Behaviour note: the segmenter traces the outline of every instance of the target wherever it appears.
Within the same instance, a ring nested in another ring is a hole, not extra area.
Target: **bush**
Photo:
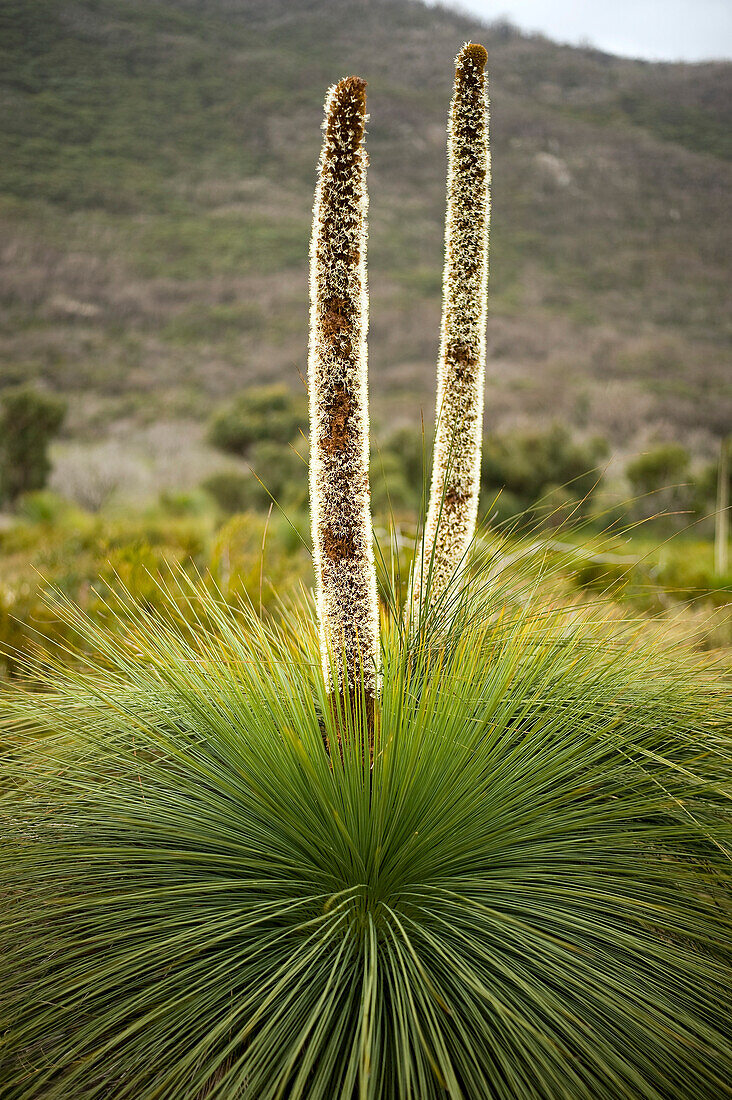
[[[687,449],[677,444],[663,444],[637,457],[626,465],[626,476],[637,493],[650,493],[667,487],[685,477],[689,467],[690,457]]]
[[[481,476],[481,492],[484,503],[490,506],[498,492],[502,491],[497,503],[500,519],[521,512],[536,512],[538,504],[542,514],[555,520],[561,515],[576,509],[576,514],[588,514],[592,497],[601,483],[602,474],[597,467],[608,452],[605,440],[594,438],[584,443],[575,442],[564,427],[556,425],[544,432],[530,432],[488,436],[484,439]]]
[[[55,610],[70,619],[91,655],[87,671],[49,673],[43,694],[10,693],[2,701],[2,731],[9,746],[0,853],[0,1009],[5,1029],[0,1065],[7,1100],[115,1096],[115,1100],[227,1098],[485,1100],[696,1099],[723,1095],[732,1071],[728,1037],[732,986],[729,839],[728,701],[687,653],[663,656],[634,629],[627,640],[597,626],[597,612],[551,610],[495,588],[489,605],[469,596],[463,616],[438,623],[438,636],[404,646],[400,629],[385,630],[383,684],[373,761],[349,709],[339,718],[324,686],[313,614],[304,608],[275,630],[246,609],[230,611],[195,587],[184,587],[161,618],[140,602],[127,607],[113,637],[70,608]],[[196,609],[193,625],[180,622],[187,607]],[[327,755],[324,736],[343,753]]]
[[[705,542],[696,542],[685,539],[676,543],[672,540],[662,547],[654,572],[654,583],[678,600],[689,602],[706,601],[711,605],[732,610],[732,571],[721,575],[715,571],[713,543]]]
[[[48,606],[48,592],[54,589],[80,605],[97,621],[113,621],[109,601],[120,582],[129,586],[153,608],[164,598],[158,580],[170,567],[202,570],[206,566],[210,533],[199,519],[173,519],[160,514],[147,517],[129,513],[118,516],[90,515],[75,508],[56,509],[56,501],[41,500],[39,507],[35,494],[21,500],[21,509],[30,500],[30,516],[0,532],[0,675],[16,676],[25,652],[59,643],[73,645],[77,637]]]
[[[252,502],[252,478],[237,472],[229,471],[222,471],[211,475],[201,483],[201,487],[213,499],[220,511],[227,515],[245,511],[254,506]]]
[[[308,429],[308,412],[305,398],[293,394],[286,386],[274,385],[262,387],[253,387],[240,394],[235,400],[218,411],[210,423],[208,436],[209,441],[216,447],[228,453],[242,456],[248,454],[251,447],[259,441],[284,444],[295,440]]]
[[[633,502],[631,513],[639,519],[655,518],[661,521],[663,527],[685,528],[713,510],[716,491],[717,465],[712,463],[695,473],[691,469],[691,456],[685,447],[671,443],[661,445],[631,460],[626,467],[626,475],[638,497]]]
[[[291,507],[306,503],[308,492],[308,469],[306,459],[303,455],[304,441],[300,438],[299,447],[279,444],[268,440],[264,440],[255,444],[250,453],[249,460],[253,474],[252,480],[261,496],[261,506],[268,507],[273,498],[282,507]]]
[[[222,471],[209,476],[200,486],[210,495],[224,514],[248,511],[267,511],[273,501],[281,508],[299,507],[305,503],[307,496],[307,468],[301,454],[292,447],[267,441],[260,441],[251,448],[249,458],[252,472],[248,475],[233,471]]]
[[[288,510],[287,520],[275,508],[270,516],[262,576],[262,546],[267,508],[259,516],[248,513],[217,530],[210,498],[203,493],[175,494],[156,507],[148,506],[144,512],[120,511],[90,515],[46,493],[20,498],[18,520],[0,529],[0,678],[17,676],[25,652],[58,643],[73,645],[77,638],[48,606],[48,593],[54,589],[82,606],[96,622],[112,622],[109,604],[121,580],[153,608],[165,597],[159,582],[171,569],[212,576],[227,596],[251,598],[271,610],[302,583],[312,585],[308,525],[296,510]]]
[[[211,502],[205,491],[199,490],[168,490],[161,493],[159,500],[159,507],[165,515],[178,518],[187,517],[203,517],[211,512]]]
[[[387,449],[378,449],[372,453],[370,466],[371,504],[373,514],[382,519],[415,513],[419,505],[421,497],[419,488],[415,488],[414,483],[409,481],[402,455]]]
[[[253,601],[258,608],[272,612],[281,607],[283,599],[288,599],[303,586],[310,587],[313,581],[311,560],[309,522],[298,515],[285,517],[274,508],[270,516],[248,512],[233,516],[221,529],[216,538],[209,559],[209,566],[214,582],[229,602]]]
[[[0,487],[3,497],[12,504],[21,494],[44,488],[51,468],[48,453],[49,442],[61,427],[66,411],[66,404],[63,400],[37,391],[29,386],[6,390],[0,398]]]
[[[432,452],[432,437],[426,437],[410,428],[402,428],[393,432],[386,438],[383,448],[384,453],[391,452],[399,457],[405,478],[417,500],[421,500],[423,493],[423,484],[426,483],[428,496]],[[378,454],[371,459],[378,462]]]
[[[54,524],[65,521],[76,509],[67,499],[47,490],[41,490],[25,494],[18,499],[16,511],[21,518],[36,524]]]

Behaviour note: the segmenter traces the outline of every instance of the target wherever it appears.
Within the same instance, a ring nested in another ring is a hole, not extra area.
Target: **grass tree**
[[[436,432],[430,497],[423,541],[413,570],[411,612],[418,615],[423,603],[434,604],[463,565],[475,531],[479,495],[486,344],[485,334],[487,305],[490,190],[489,117],[485,68],[487,53],[482,45],[467,43],[458,54],[448,130],[448,167],[442,323],[437,376]]]
[[[313,506],[319,598],[264,622],[251,606],[229,607],[212,586],[178,577],[163,582],[157,602],[120,593],[101,627],[60,596],[50,610],[80,648],[26,660],[27,684],[0,692],[0,739],[5,749],[0,804],[0,1090],[4,1100],[345,1100],[691,1100],[728,1095],[731,1072],[732,959],[729,695],[703,659],[684,649],[670,651],[636,624],[622,624],[614,608],[563,605],[550,578],[499,544],[478,562],[474,581],[444,577],[450,615],[436,605],[434,626],[409,636],[392,592],[377,639],[366,476],[363,83],[351,78],[330,91],[313,242]],[[380,726],[370,754],[345,731],[354,711],[333,705],[335,695],[376,689],[376,642],[381,641]],[[483,69],[478,46],[460,55]],[[339,767],[322,747],[340,743]]]
[[[725,1095],[732,1066],[727,1030],[732,1006],[728,700],[696,658],[663,653],[635,630],[627,639],[598,623],[598,612],[553,609],[537,599],[537,577],[502,581],[499,573],[487,595],[477,592],[443,625],[441,649],[404,647],[400,621],[385,629],[380,741],[371,764],[354,739],[342,739],[343,763],[334,769],[321,740],[339,735],[319,661],[318,629],[308,608],[268,627],[247,609],[231,610],[193,588],[181,590],[162,619],[140,602],[120,611],[116,629],[99,629],[68,604],[56,609],[84,642],[86,668],[38,668],[44,691],[6,695],[0,708],[6,794],[1,803],[0,1078],[4,1100],[276,1100],[440,1100],[598,1100],[694,1100]]]
[[[378,611],[369,490],[369,432],[367,378],[367,347],[368,303],[366,262],[368,201],[364,141],[366,114],[366,82],[353,75],[330,88],[326,99],[324,131],[314,208],[310,258],[310,324],[309,379],[311,436],[310,495],[321,653],[325,675],[343,710],[364,691],[368,723],[372,726],[379,657]]]

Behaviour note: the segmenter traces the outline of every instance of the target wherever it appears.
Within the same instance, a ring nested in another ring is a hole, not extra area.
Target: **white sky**
[[[695,60],[732,57],[732,0],[441,0],[488,21],[505,17],[523,30],[540,32],[557,41],[575,44],[588,42],[606,52],[655,60]]]

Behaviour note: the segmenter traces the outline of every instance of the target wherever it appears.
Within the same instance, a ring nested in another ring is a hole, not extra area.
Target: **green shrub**
[[[543,432],[536,431],[487,436],[484,441],[482,459],[481,492],[484,506],[488,507],[502,490],[497,506],[501,518],[521,512],[539,509],[539,513],[554,520],[569,506],[569,511],[576,509],[577,514],[586,514],[590,509],[592,497],[602,481],[602,472],[597,465],[608,455],[605,440],[595,438],[583,443],[573,440],[567,429],[559,424]]]
[[[17,500],[16,511],[20,517],[33,523],[44,524],[50,524],[62,522],[69,518],[69,514],[78,511],[67,499],[47,490],[38,490],[23,495]]]
[[[700,514],[705,514],[714,508],[718,489],[719,461],[714,461],[705,464],[695,475],[692,480],[695,498],[695,509]]]
[[[268,507],[273,498],[280,506],[287,507],[306,504],[308,492],[308,469],[306,459],[303,455],[304,441],[301,439],[291,446],[268,440],[257,442],[252,448],[249,455],[249,461],[253,474],[252,481],[256,484],[261,495],[262,506]]]
[[[732,986],[729,839],[728,701],[687,653],[662,655],[634,630],[628,640],[596,625],[597,613],[553,610],[494,584],[489,604],[469,595],[461,616],[436,623],[437,635],[405,646],[400,629],[385,630],[382,691],[373,762],[348,711],[337,717],[323,682],[313,612],[302,608],[279,628],[264,625],[248,609],[230,610],[193,585],[173,592],[162,618],[141,601],[124,609],[112,635],[70,607],[54,609],[81,638],[90,657],[86,671],[48,673],[42,694],[9,693],[0,703],[0,732],[7,745],[0,856],[0,1008],[4,1029],[0,1069],[7,1100],[112,1097],[116,1100],[287,1097],[291,1100],[439,1100],[593,1100],[689,1100],[724,1095],[732,1069],[728,1036]],[[323,739],[343,747],[330,758]]]
[[[308,412],[305,398],[294,394],[285,386],[273,385],[249,388],[215,414],[211,422],[208,435],[210,442],[219,449],[237,455],[247,455],[252,445],[260,441],[285,444],[297,439],[308,427]]]
[[[21,522],[0,533],[1,574],[0,587],[0,674],[16,675],[26,651],[59,643],[73,645],[75,638],[60,618],[49,610],[46,598],[53,588],[84,608],[97,621],[113,621],[108,601],[121,582],[128,585],[153,607],[160,604],[159,577],[171,567],[202,569],[206,566],[209,534],[199,520],[126,515],[113,518],[102,515],[92,516],[72,508],[48,523],[36,514],[30,522]]]
[[[160,494],[159,506],[165,515],[178,518],[187,517],[206,516],[211,510],[210,501],[205,491],[199,490],[186,490],[166,491]]]
[[[427,497],[429,485],[432,441],[430,437],[425,437],[421,432],[404,427],[392,432],[386,437],[382,448],[384,452],[391,452],[399,457],[406,480],[418,499],[422,500],[423,492],[423,484],[427,484],[427,490],[424,494]],[[378,461],[378,454],[371,460]]]
[[[653,579],[658,586],[679,600],[690,602],[703,600],[714,606],[732,608],[732,572],[722,576],[715,571],[713,546],[710,542],[670,541],[661,550],[653,569]]]
[[[252,493],[252,478],[235,471],[221,471],[211,475],[201,483],[201,487],[213,499],[220,511],[227,515],[245,511],[257,505],[253,502],[253,497],[258,495]]]
[[[5,499],[13,504],[21,494],[44,488],[51,468],[48,453],[49,442],[61,427],[66,411],[66,404],[63,400],[40,392],[30,387],[20,387],[7,390],[0,396],[0,491]]]
[[[307,468],[301,454],[290,446],[264,440],[257,443],[250,449],[249,460],[252,472],[247,475],[234,471],[221,471],[211,475],[200,485],[214,500],[221,511],[225,514],[247,511],[267,511],[273,502],[278,506],[286,509],[299,507],[305,504],[307,496]]]
[[[94,620],[107,623],[113,621],[107,604],[121,580],[154,607],[161,601],[160,580],[172,568],[212,576],[234,599],[242,595],[259,601],[261,580],[263,609],[272,609],[302,583],[312,585],[308,524],[295,504],[287,508],[287,519],[274,507],[268,526],[264,575],[262,579],[262,543],[269,504],[257,515],[247,513],[242,527],[237,526],[238,517],[218,531],[210,497],[203,493],[173,495],[164,503],[141,513],[125,511],[90,515],[45,493],[21,498],[17,520],[0,528],[0,675],[16,676],[23,653],[39,646],[73,642],[62,621],[47,608],[48,593],[55,589],[83,607]]]
[[[690,455],[687,449],[679,445],[671,443],[661,445],[631,460],[626,467],[626,476],[635,490],[641,493],[650,493],[667,487],[683,478],[687,473],[690,462]]]
[[[313,582],[310,548],[310,532],[307,518],[297,514],[285,517],[276,508],[270,515],[249,512],[234,515],[220,530],[211,549],[208,564],[213,580],[229,602],[250,601],[266,612],[275,612],[303,586],[310,587]]]
[[[405,514],[414,515],[421,502],[421,488],[410,481],[402,455],[391,450],[379,448],[372,453],[370,465],[371,503],[373,514],[383,520],[393,516],[397,518]]]
[[[631,460],[626,467],[626,475],[637,497],[632,503],[631,514],[640,519],[653,518],[661,528],[679,529],[690,526],[713,511],[716,492],[717,472],[716,463],[707,465],[696,472],[691,469],[691,457],[687,449],[677,444],[669,443],[658,446]]]

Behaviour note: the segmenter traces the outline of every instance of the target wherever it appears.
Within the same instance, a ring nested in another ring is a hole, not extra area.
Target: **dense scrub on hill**
[[[372,361],[375,410],[390,424],[414,417],[415,395],[431,415],[430,391],[439,311],[446,97],[450,86],[442,63],[476,27],[465,15],[404,0],[380,0],[359,7],[359,34],[354,38],[345,0],[293,5],[282,0],[188,3],[178,0],[74,0],[68,2],[5,0],[0,6],[0,237],[7,262],[0,278],[0,387],[32,380],[76,397],[66,430],[72,438],[101,439],[121,419],[206,417],[222,396],[249,382],[294,381],[303,368],[306,337],[306,247],[321,90],[332,80],[357,68],[370,80]],[[555,419],[607,436],[614,447],[639,451],[653,434],[681,439],[711,457],[714,437],[730,420],[725,338],[729,248],[726,209],[731,65],[657,65],[614,58],[595,50],[561,47],[498,23],[481,35],[489,50],[495,166],[487,418],[491,430]]]

